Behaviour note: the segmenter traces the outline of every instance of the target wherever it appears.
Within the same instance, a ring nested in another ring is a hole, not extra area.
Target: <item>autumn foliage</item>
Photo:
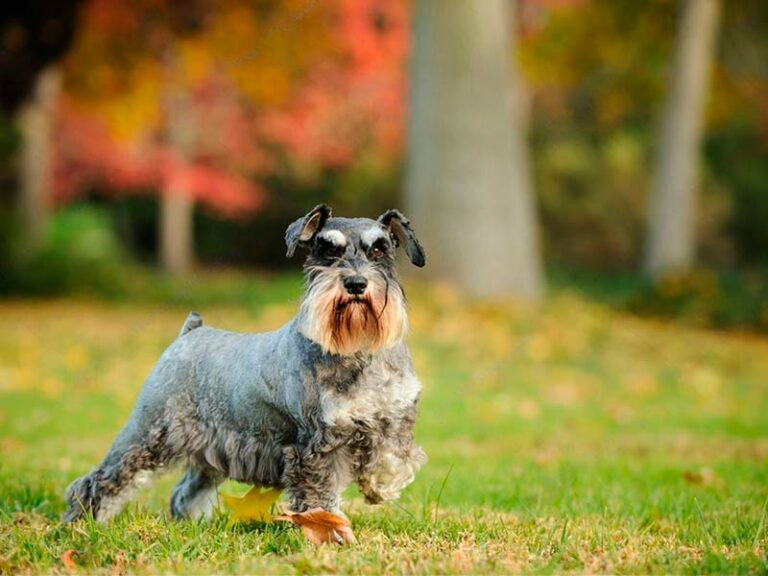
[[[262,206],[269,194],[263,183],[272,174],[310,180],[323,169],[340,169],[366,158],[391,167],[401,152],[404,115],[405,62],[408,44],[408,8],[406,0],[291,0],[283,2],[219,2],[214,10],[193,4],[182,7],[168,0],[146,0],[128,4],[114,0],[91,0],[85,4],[75,45],[64,63],[65,89],[58,112],[55,182],[57,200],[65,202],[91,191],[155,194],[162,190],[183,189],[202,204],[225,216],[248,214]],[[183,124],[185,135],[174,135],[174,125]]]

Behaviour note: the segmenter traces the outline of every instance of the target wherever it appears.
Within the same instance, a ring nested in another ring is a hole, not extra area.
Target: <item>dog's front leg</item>
[[[397,499],[404,488],[413,481],[416,472],[426,460],[426,456],[421,447],[413,446],[406,450],[385,450],[379,453],[376,459],[371,462],[358,479],[358,485],[368,504],[376,504]]]
[[[366,442],[357,444],[360,454],[358,460],[360,464],[357,470],[356,477],[357,484],[369,504],[376,504],[397,499],[403,489],[413,481],[417,471],[427,460],[426,454],[421,447],[413,444],[413,429],[416,411],[415,402],[395,425],[385,430],[375,430],[366,434]]]
[[[341,494],[350,480],[342,447],[325,445],[317,446],[290,446],[285,449],[285,466],[283,480],[292,512],[300,512],[320,508],[335,514],[340,514]]]

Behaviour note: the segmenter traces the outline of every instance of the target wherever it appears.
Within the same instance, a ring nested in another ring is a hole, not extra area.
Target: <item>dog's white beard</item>
[[[342,275],[335,273],[322,273],[310,286],[301,306],[299,331],[309,339],[319,344],[325,353],[349,355],[359,352],[373,353],[383,348],[389,348],[401,340],[407,331],[407,318],[402,290],[395,282],[387,283],[376,274],[368,278],[369,288],[360,301],[355,301],[342,287]]]

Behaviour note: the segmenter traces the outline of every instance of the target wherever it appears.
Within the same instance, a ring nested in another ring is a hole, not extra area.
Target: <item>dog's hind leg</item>
[[[214,470],[207,470],[189,469],[176,486],[172,495],[170,507],[172,516],[177,519],[190,518],[211,518],[217,504],[217,487],[222,480],[221,476]]]
[[[169,460],[164,448],[164,432],[156,431],[136,443],[128,442],[130,438],[125,428],[100,466],[84,476],[74,481],[67,489],[66,498],[69,508],[62,517],[66,523],[72,522],[86,515],[90,515],[98,521],[103,522],[119,513],[122,509],[135,495],[139,489],[148,485],[154,472],[166,465]]]

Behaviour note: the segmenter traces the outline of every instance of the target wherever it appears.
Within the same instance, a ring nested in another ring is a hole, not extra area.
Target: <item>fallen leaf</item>
[[[354,543],[356,539],[351,529],[351,524],[349,520],[321,509],[317,508],[300,513],[291,513],[275,516],[275,520],[291,522],[299,526],[307,539],[314,544],[320,544],[330,542],[342,545],[346,543]]]
[[[270,509],[282,492],[276,489],[272,489],[262,492],[262,486],[254,486],[249,492],[242,497],[224,494],[220,494],[226,505],[232,512],[232,521],[253,521],[270,522],[272,519]]]
[[[720,480],[711,468],[707,467],[702,467],[698,470],[688,470],[684,471],[683,476],[684,480],[689,483],[706,486],[710,486],[718,484]]]
[[[70,549],[64,552],[60,555],[60,559],[63,564],[67,570],[73,570],[76,568],[76,564],[74,563],[73,556],[77,551]]]

